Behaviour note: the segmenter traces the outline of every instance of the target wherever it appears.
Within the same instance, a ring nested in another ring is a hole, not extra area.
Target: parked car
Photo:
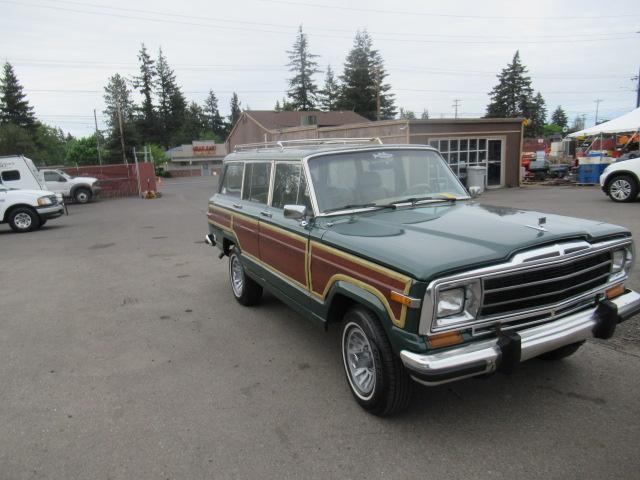
[[[347,383],[357,403],[373,414],[388,415],[407,406],[413,380],[429,386],[516,368],[521,362],[538,356],[554,361],[572,354],[590,337],[610,338],[618,323],[640,311],[640,295],[624,286],[634,260],[634,248],[629,230],[605,223],[478,204],[468,193],[437,151],[429,146],[385,145],[351,140],[296,142],[240,148],[226,157],[218,192],[209,199],[207,243],[217,246],[229,259],[230,292],[241,305],[257,305],[265,288],[307,318],[324,327],[335,323],[340,325],[340,347]]]
[[[613,201],[620,202],[631,202],[635,200],[640,190],[640,158],[634,158],[619,162],[613,163],[606,167],[600,177],[600,184],[602,189]]]
[[[50,193],[46,186],[43,176],[38,170],[32,160],[22,155],[14,155],[10,156],[4,156],[0,157],[0,182],[6,187],[10,189],[39,190],[44,191],[43,195]],[[61,193],[56,193],[58,203],[63,204],[63,197]]]
[[[98,196],[101,190],[98,179],[93,177],[73,177],[60,170],[54,169],[43,169],[40,171],[43,175],[46,186],[49,190],[62,194],[65,198],[72,198],[78,203],[85,204]]]
[[[59,201],[55,193],[41,190],[28,190],[8,188],[4,185],[0,184],[0,223],[8,223],[14,231],[20,233],[32,231],[44,226],[47,220],[59,217],[64,211],[64,206]]]

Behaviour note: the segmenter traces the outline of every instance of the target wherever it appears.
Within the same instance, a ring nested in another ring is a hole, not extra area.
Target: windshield
[[[318,205],[319,211],[324,212],[346,208],[353,208],[386,204],[430,198],[468,198],[468,194],[457,178],[446,165],[438,153],[430,150],[390,149],[372,150],[325,155],[311,158],[308,164]]]

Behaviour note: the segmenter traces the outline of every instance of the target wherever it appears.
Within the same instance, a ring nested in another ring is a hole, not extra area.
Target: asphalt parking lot
[[[532,359],[515,374],[473,379],[429,389],[419,387],[408,412],[385,420],[368,415],[351,399],[340,361],[336,331],[325,334],[269,295],[258,308],[243,308],[233,300],[227,280],[227,263],[204,243],[206,202],[216,180],[199,178],[166,182],[161,200],[117,199],[70,207],[70,216],[49,222],[41,231],[17,236],[4,224],[0,230],[0,480],[27,479],[409,478],[574,479],[638,479],[640,430],[640,319],[634,318],[618,331],[613,342],[588,342],[575,356],[555,365]],[[610,221],[629,227],[640,239],[640,204],[614,205],[595,188],[542,188],[489,191],[480,201]],[[638,267],[628,285],[640,289]]]

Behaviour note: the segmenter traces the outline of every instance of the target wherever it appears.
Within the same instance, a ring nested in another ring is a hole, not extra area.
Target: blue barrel
[[[607,164],[583,164],[579,166],[578,173],[578,183],[591,184],[595,184],[599,183],[599,178],[602,173],[607,166]]]

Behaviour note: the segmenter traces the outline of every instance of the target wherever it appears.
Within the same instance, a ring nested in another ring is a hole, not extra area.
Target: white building
[[[193,141],[192,144],[185,144],[168,150],[167,154],[170,158],[166,165],[166,169],[173,177],[186,176],[204,176],[213,175],[218,173],[222,164],[222,160],[226,155],[226,149],[225,144],[217,144],[213,141]]]

